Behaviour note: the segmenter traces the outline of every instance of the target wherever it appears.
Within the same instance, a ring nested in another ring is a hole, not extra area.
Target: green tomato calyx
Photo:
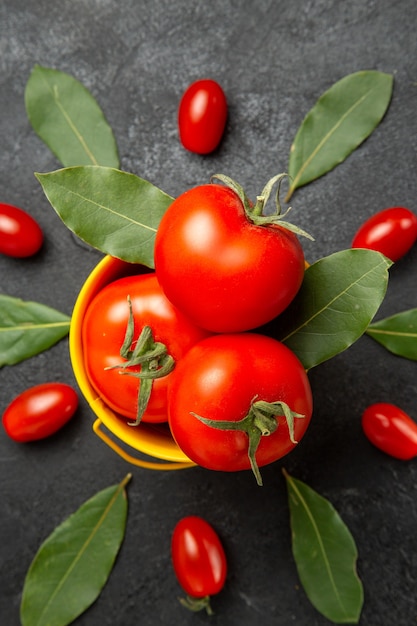
[[[207,426],[221,430],[240,431],[246,433],[249,439],[248,450],[248,455],[251,467],[259,486],[262,486],[263,482],[256,459],[256,453],[262,437],[271,435],[276,431],[279,425],[276,418],[280,416],[284,416],[288,427],[290,439],[293,444],[297,444],[294,433],[294,422],[296,418],[304,418],[305,416],[294,411],[283,401],[268,402],[254,399],[251,404],[248,414],[242,419],[237,421],[229,420],[214,420],[203,417],[194,413],[191,414]]]
[[[114,369],[119,368],[119,374],[130,375],[140,379],[138,391],[138,403],[136,419],[134,422],[128,422],[128,425],[135,426],[139,424],[148,405],[152,390],[154,380],[168,375],[175,368],[175,362],[172,356],[168,354],[167,347],[163,343],[155,341],[152,330],[150,326],[144,326],[137,340],[134,340],[135,327],[131,301],[128,295],[129,316],[123,343],[120,350],[120,355],[125,361],[121,363],[105,369]],[[140,366],[140,371],[129,371],[129,368]]]
[[[200,598],[196,598],[188,595],[183,598],[179,598],[180,603],[186,608],[191,611],[196,612],[203,610],[205,610],[209,616],[214,614],[214,613],[211,607],[210,600],[210,596],[205,596]]]
[[[261,194],[257,196],[256,203],[252,204],[241,185],[226,175],[220,174],[216,174],[211,177],[211,180],[216,179],[220,181],[236,193],[243,205],[248,220],[259,226],[278,225],[294,233],[299,236],[303,236],[311,240],[314,240],[310,234],[297,226],[283,219],[286,217],[291,209],[290,207],[282,214],[282,209],[279,197],[283,180],[289,176],[285,173],[280,173],[269,180],[266,184]],[[275,185],[277,186],[275,197],[275,212],[271,214],[264,214],[264,209],[269,199]]]

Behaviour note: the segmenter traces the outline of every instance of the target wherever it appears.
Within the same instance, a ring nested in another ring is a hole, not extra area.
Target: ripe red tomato
[[[28,442],[45,438],[55,433],[67,423],[74,414],[78,406],[78,396],[76,391],[69,385],[57,382],[50,382],[37,385],[26,390],[16,397],[8,406],[4,412],[2,420],[4,428],[9,437],[18,442]]]
[[[187,150],[200,154],[207,154],[214,151],[219,144],[224,132],[227,119],[227,101],[223,90],[218,83],[210,79],[203,79],[192,83],[185,91],[180,101],[178,115],[179,136],[182,144]]]
[[[159,281],[168,299],[198,325],[214,332],[237,332],[254,329],[273,319],[287,307],[301,286],[305,269],[303,249],[296,235],[284,227],[277,225],[255,225],[248,217],[241,199],[232,189],[218,184],[209,184],[196,187],[179,196],[169,207],[160,222],[155,241],[155,266]]]
[[[393,207],[380,211],[364,222],[357,232],[352,242],[352,248],[362,248],[371,249],[380,252],[394,262],[397,261],[407,253],[417,240],[417,216],[407,208],[401,207]]]
[[[388,403],[375,403],[366,408],[362,416],[362,427],[365,434],[371,443],[386,453],[398,459],[407,460],[414,458],[417,454],[417,424],[401,409],[395,405]]]
[[[13,257],[23,258],[31,256],[38,252],[43,242],[43,234],[41,229],[37,222],[27,213],[21,209],[8,204],[0,203],[0,253]]]
[[[211,525],[201,517],[195,516],[188,516],[179,521],[174,529],[171,544],[171,553],[174,570],[179,583],[188,596],[182,603],[192,610],[206,609],[208,613],[212,612],[210,606],[210,597],[220,592],[224,586],[227,573],[227,564],[225,552],[219,536]]]
[[[285,345],[269,337],[254,333],[214,335],[196,344],[179,363],[171,378],[168,395],[169,426],[177,444],[192,461],[208,469],[224,471],[235,471],[252,468],[260,485],[261,483],[258,467],[271,463],[289,453],[301,439],[306,431],[312,415],[312,394],[307,375],[300,361]]]
[[[121,367],[126,361],[120,354],[129,318],[128,296],[130,297],[135,326],[135,335],[130,343],[134,346],[144,326],[150,326],[155,341],[164,344],[175,362],[181,359],[190,347],[209,334],[193,324],[167,300],[160,287],[154,272],[121,278],[104,287],[94,298],[87,309],[83,322],[82,335],[85,366],[87,374],[92,385],[107,404],[115,411],[125,417],[136,420],[138,413],[138,393],[143,383],[134,375],[141,371],[140,365],[128,368],[129,374],[121,375]],[[147,422],[167,422],[166,389],[170,374],[161,378],[156,378],[153,382],[151,395],[142,419]]]

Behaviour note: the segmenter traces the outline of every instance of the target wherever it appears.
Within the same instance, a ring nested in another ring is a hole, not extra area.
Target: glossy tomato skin
[[[175,360],[180,360],[192,345],[209,334],[191,322],[167,300],[160,287],[155,272],[120,278],[104,287],[94,298],[87,309],[83,323],[82,334],[84,361],[88,377],[92,385],[109,407],[124,417],[135,419],[137,411],[139,379],[130,375],[120,375],[120,368],[108,369],[121,364],[124,360],[120,355],[120,349],[124,340],[129,315],[128,296],[130,296],[135,323],[135,341],[144,326],[149,325],[152,329],[155,341],[164,343]],[[167,421],[166,391],[170,373],[168,376],[154,380],[151,397],[142,420],[146,422],[162,423]],[[133,372],[140,371],[140,366],[129,369]]]
[[[12,205],[0,203],[0,253],[7,255],[11,257],[22,258],[32,256],[39,251],[43,242],[43,233],[37,222],[27,213],[21,209]]]
[[[409,460],[417,456],[417,424],[411,419],[409,415],[396,405],[389,403],[376,403],[367,407],[363,413],[362,418],[362,427],[365,434],[371,443],[387,454],[395,458],[402,460]]]
[[[221,185],[209,184],[196,187],[179,196],[169,207],[162,219],[157,232],[155,244],[155,267],[161,286],[170,301],[198,325],[214,332],[237,332],[254,329],[273,319],[289,305],[301,286],[305,267],[303,249],[296,235],[281,226],[257,226],[248,219],[242,203],[234,191]]]
[[[15,398],[8,406],[4,412],[2,420],[4,429],[10,438],[21,443],[33,441],[45,438],[53,434],[63,427],[72,417],[78,408],[78,394],[71,386],[64,383],[51,382],[37,385],[27,389]]]
[[[401,258],[407,253],[417,240],[417,217],[413,212],[406,208],[402,207],[393,207],[380,211],[371,217],[361,225],[354,237],[352,244],[352,248],[362,248],[374,250],[380,252],[394,262],[398,261]]]
[[[222,138],[225,129],[227,118],[227,101],[223,89],[216,81],[209,79],[203,79],[194,82],[185,91],[180,101],[178,112],[178,122],[179,134],[182,145],[189,151],[199,154],[207,154],[213,152],[218,146]]]
[[[219,430],[201,422],[193,413],[207,419],[218,421],[239,421],[247,415],[254,399],[269,402],[281,401],[286,403],[292,411],[302,414],[303,418],[294,418],[294,439],[298,442],[302,439],[310,423],[313,405],[311,389],[306,372],[297,357],[285,346],[272,338],[254,333],[214,335],[200,342],[193,347],[175,370],[170,383],[168,399],[170,429],[177,444],[192,461],[208,469],[224,471],[237,471],[251,468],[248,456],[248,438],[245,432]],[[289,453],[297,445],[290,440],[287,423],[284,417],[278,417],[279,426],[275,432],[261,438],[256,454],[256,460],[259,467],[273,462]]]
[[[201,598],[214,595],[220,592],[224,586],[227,574],[227,562],[225,552],[219,536],[211,525],[205,520],[198,516],[189,516],[180,520],[174,528],[171,544],[171,553],[174,570],[179,583],[184,591],[192,598]]]

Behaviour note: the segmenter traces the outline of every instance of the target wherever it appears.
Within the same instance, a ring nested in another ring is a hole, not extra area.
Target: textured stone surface
[[[1,0],[0,13],[0,200],[24,207],[41,223],[46,239],[42,254],[29,261],[0,258],[0,292],[42,302],[70,314],[81,285],[102,255],[77,242],[51,209],[32,172],[58,169],[59,164],[34,133],[25,115],[24,88],[34,63],[66,71],[82,81],[97,98],[115,132],[123,169],[141,175],[174,196],[192,185],[207,182],[211,174],[221,171],[239,180],[253,197],[271,175],[286,169],[290,144],[300,123],[319,95],[344,75],[362,69],[375,69],[395,74],[395,89],[389,112],[374,134],[339,168],[295,193],[292,202],[301,226],[314,234],[316,242],[304,244],[311,260],[348,247],[359,223],[374,212],[397,203],[416,210],[417,96],[417,6],[413,0],[291,1],[214,0],[210,2],[123,0],[76,0],[72,2]],[[88,626],[166,626],[207,623],[206,616],[189,614],[176,602],[180,591],[172,573],[169,553],[170,533],[179,517],[198,513],[213,523],[224,541],[231,568],[225,590],[213,601],[215,625],[322,626],[330,623],[311,606],[299,584],[291,554],[286,493],[281,466],[332,500],[354,535],[359,549],[359,571],[366,591],[361,626],[410,626],[416,622],[417,548],[417,464],[392,460],[371,447],[360,432],[360,414],[367,404],[376,401],[396,402],[417,419],[415,364],[391,356],[365,336],[349,350],[310,372],[315,400],[315,418],[301,446],[285,460],[263,470],[264,488],[258,488],[249,473],[223,475],[199,469],[170,473],[150,472],[129,466],[91,433],[92,413],[83,401],[76,419],[52,439],[33,445],[16,445],[0,432],[0,615],[2,625],[17,626],[23,579],[36,550],[56,525],[99,489],[120,481],[129,469],[134,475],[129,487],[129,514],[126,539],[110,579],[97,602],[75,623]],[[207,76],[218,79],[227,94],[230,113],[225,138],[216,154],[204,158],[184,152],[177,139],[176,110],[180,95],[191,81]],[[28,386],[50,380],[74,382],[65,340],[44,354],[0,372],[0,410]],[[417,247],[392,270],[390,284],[380,317],[416,306]]]

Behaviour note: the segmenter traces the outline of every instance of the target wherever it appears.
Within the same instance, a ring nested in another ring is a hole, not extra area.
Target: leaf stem
[[[132,477],[132,473],[129,472],[123,479],[120,483],[119,486],[120,488],[124,489],[130,481]]]

